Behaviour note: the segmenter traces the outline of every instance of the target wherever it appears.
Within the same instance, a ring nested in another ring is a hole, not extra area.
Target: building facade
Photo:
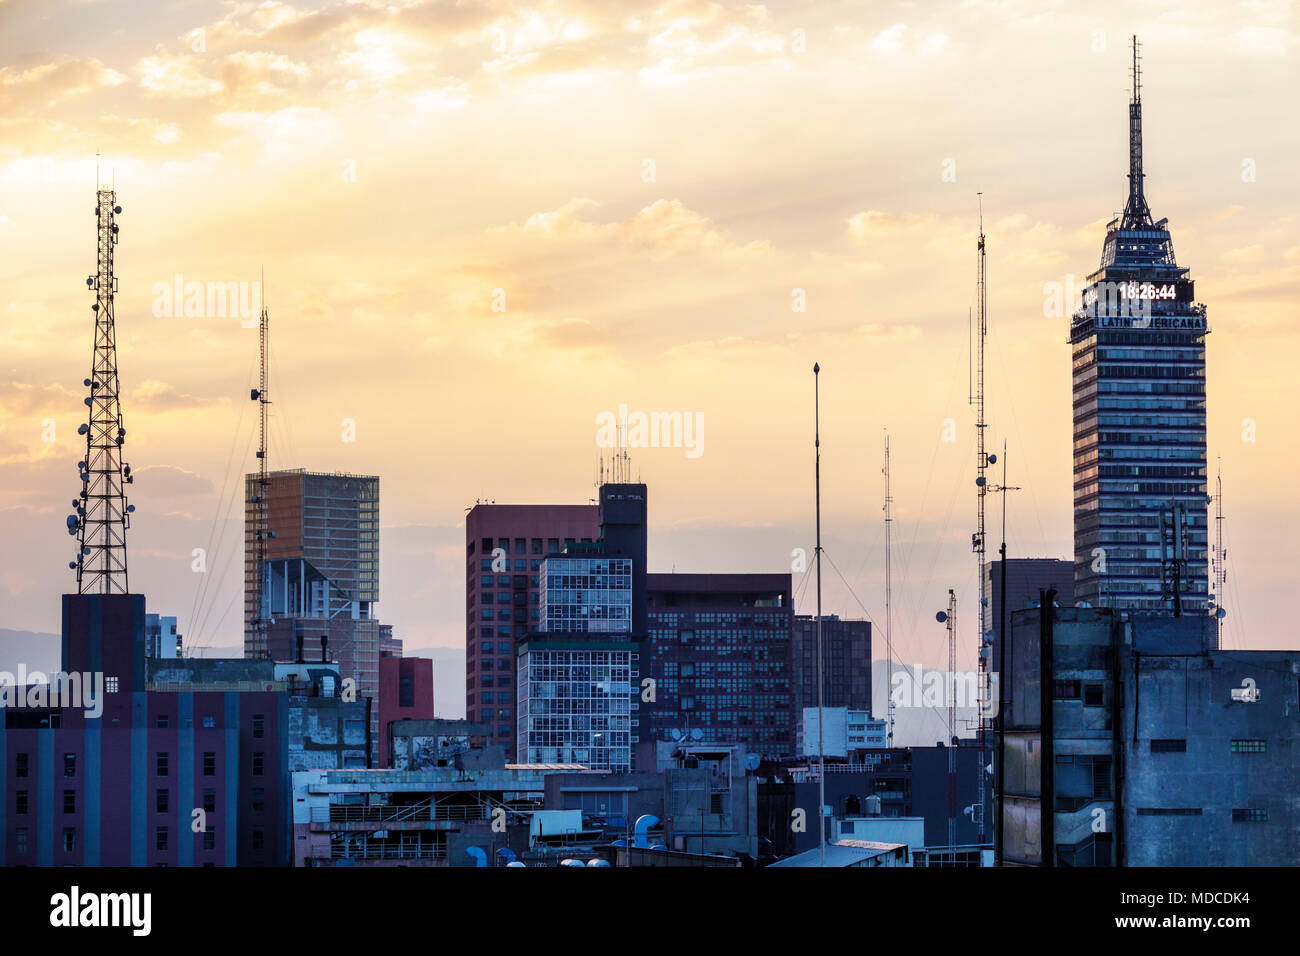
[[[823,697],[821,705],[870,712],[872,697],[872,662],[871,621],[842,619],[836,615],[822,615]],[[798,615],[794,618],[792,632],[792,659],[794,678],[794,708],[797,716],[805,708],[818,706],[817,667],[817,621],[814,615]]]
[[[345,678],[356,680],[358,696],[378,699],[379,661],[383,628],[376,616],[379,597],[379,478],[289,470],[269,473],[266,495],[268,537],[265,543],[265,567],[257,569],[257,475],[246,476],[245,563],[245,657],[293,661],[299,637],[314,645],[324,637]],[[379,740],[377,707],[372,709],[371,741]],[[259,618],[267,622],[264,632],[255,625]]]
[[[1291,866],[1300,858],[1300,770],[1296,764],[1300,733],[1300,653],[1217,650],[1213,618],[1203,615],[1146,614],[1109,609],[1052,607],[1014,612],[1009,633],[1004,783],[1000,784],[1004,864],[1038,866]]]
[[[1156,610],[1179,602],[1185,610],[1204,611],[1208,597],[1205,337],[1208,331],[1205,307],[1194,302],[1194,282],[1176,261],[1166,219],[1154,222],[1144,194],[1142,160],[1140,75],[1137,71],[1131,110],[1129,195],[1123,214],[1108,224],[1099,269],[1088,277],[1069,330],[1073,359],[1075,602],[1098,607]]]
[[[103,676],[105,691],[98,716],[84,707],[46,701],[43,706],[0,706],[0,866],[239,866],[284,865],[289,852],[286,799],[288,698],[269,661],[198,659],[151,659],[146,656],[144,596],[127,594],[63,595],[63,671]]]
[[[519,648],[518,681],[518,738],[515,751],[521,764],[578,764],[598,771],[627,772],[633,768],[633,701],[639,681],[639,645],[631,641],[606,638],[578,640],[559,635],[532,634]]]
[[[869,711],[838,707],[822,707],[820,711],[824,719],[824,727],[819,717],[819,707],[805,707],[801,712],[797,746],[797,756],[816,756],[820,752],[823,758],[855,764],[860,764],[872,759],[873,753],[888,747],[888,721],[884,719],[873,719]]]
[[[431,719],[435,717],[433,671],[433,660],[426,658],[410,658],[383,656],[380,660],[380,685],[377,703],[379,714],[378,767],[390,767],[389,739],[391,735],[390,726],[394,721]]]
[[[466,516],[466,719],[489,727],[489,743],[503,747],[508,755],[513,755],[516,741],[515,674],[516,645],[541,625],[541,563],[548,554],[560,553],[567,544],[594,542],[599,534],[599,508],[595,505],[514,505],[476,504]]]
[[[700,730],[706,739],[720,743],[741,743],[762,756],[792,756],[795,746],[794,684],[791,635],[792,625],[791,578],[789,574],[741,574],[650,574],[647,580],[649,631],[644,658],[647,667],[642,676],[654,680],[654,699],[641,704],[639,728],[642,740],[671,740],[674,734]]]

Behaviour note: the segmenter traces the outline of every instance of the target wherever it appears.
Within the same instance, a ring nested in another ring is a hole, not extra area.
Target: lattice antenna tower
[[[78,553],[68,567],[76,571],[78,594],[128,593],[126,534],[134,507],[126,502],[125,485],[133,483],[130,466],[122,461],[125,432],[121,410],[115,332],[114,298],[118,288],[113,265],[119,230],[114,217],[122,212],[113,189],[97,188],[96,203],[97,269],[85,282],[93,297],[94,340],[91,374],[83,383],[89,392],[84,401],[88,409],[88,421],[77,428],[86,439],[85,459],[79,463],[80,496],[71,503],[75,511],[67,517],[68,532],[78,538]]]

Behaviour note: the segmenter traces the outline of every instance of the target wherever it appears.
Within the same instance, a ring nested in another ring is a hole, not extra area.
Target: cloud
[[[707,217],[687,207],[678,200],[657,200],[624,221],[599,223],[585,217],[584,212],[600,205],[591,199],[576,198],[555,209],[531,215],[522,224],[514,223],[489,230],[489,236],[515,240],[532,237],[562,242],[574,242],[587,244],[614,241],[664,256],[672,256],[688,253],[706,253],[728,258],[761,256],[771,251],[770,243],[758,240],[745,243],[735,243]]]
[[[21,109],[24,113],[37,113],[69,98],[80,96],[98,88],[117,86],[127,81],[123,74],[105,66],[99,59],[74,57],[69,55],[55,55],[48,53],[19,56],[12,65],[0,68],[0,108],[7,112]]]
[[[123,404],[127,409],[142,408],[160,412],[195,408],[215,404],[215,400],[180,392],[172,385],[156,379],[146,379],[138,386],[126,392],[123,398]]]
[[[155,498],[206,496],[214,493],[215,489],[212,482],[198,474],[176,466],[163,465],[144,467],[134,472],[133,495]]]

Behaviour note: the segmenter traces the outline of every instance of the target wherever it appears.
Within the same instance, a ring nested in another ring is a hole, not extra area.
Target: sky
[[[895,657],[929,667],[946,666],[946,633],[933,617],[957,591],[961,666],[975,666],[975,415],[969,403],[969,339],[981,197],[990,276],[987,391],[990,451],[1007,445],[1009,554],[1060,557],[1072,554],[1069,306],[1126,195],[1130,33],[1142,37],[1147,196],[1208,307],[1209,489],[1221,461],[1229,568],[1227,647],[1298,648],[1290,607],[1300,509],[1294,491],[1298,332],[1300,184],[1294,104],[1300,24],[1290,2],[1025,3],[1005,1],[743,3],[594,1],[139,3],[0,0],[0,628],[58,632],[60,594],[75,588],[63,516],[74,493],[93,327],[85,276],[93,271],[96,170],[120,202],[116,313],[131,498],[130,584],[200,648],[241,645],[241,474],[253,469],[257,327],[202,301],[210,289],[264,280],[271,335],[271,465],[381,476],[381,616],[411,648],[464,646],[464,512],[475,503],[583,503],[594,497],[602,413],[679,412],[702,425],[695,447],[632,448],[632,467],[649,486],[651,571],[787,571],[813,546],[813,362],[820,363],[825,612],[883,620],[883,443],[888,428],[892,453]],[[795,573],[800,612],[812,611],[814,588]],[[190,311],[168,289],[200,289]]]

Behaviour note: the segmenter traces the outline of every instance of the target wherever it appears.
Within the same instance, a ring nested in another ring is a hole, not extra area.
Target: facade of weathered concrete
[[[1294,865],[1300,858],[1300,652],[1217,651],[1213,619],[1204,615],[1183,616],[1078,608],[1039,608],[1014,613],[1010,630],[1005,706],[1005,780],[1003,787],[1004,862],[1010,865],[1242,866],[1247,865]],[[1043,815],[1043,793],[1052,794],[1053,813]],[[1042,648],[1052,648],[1044,667]]]

